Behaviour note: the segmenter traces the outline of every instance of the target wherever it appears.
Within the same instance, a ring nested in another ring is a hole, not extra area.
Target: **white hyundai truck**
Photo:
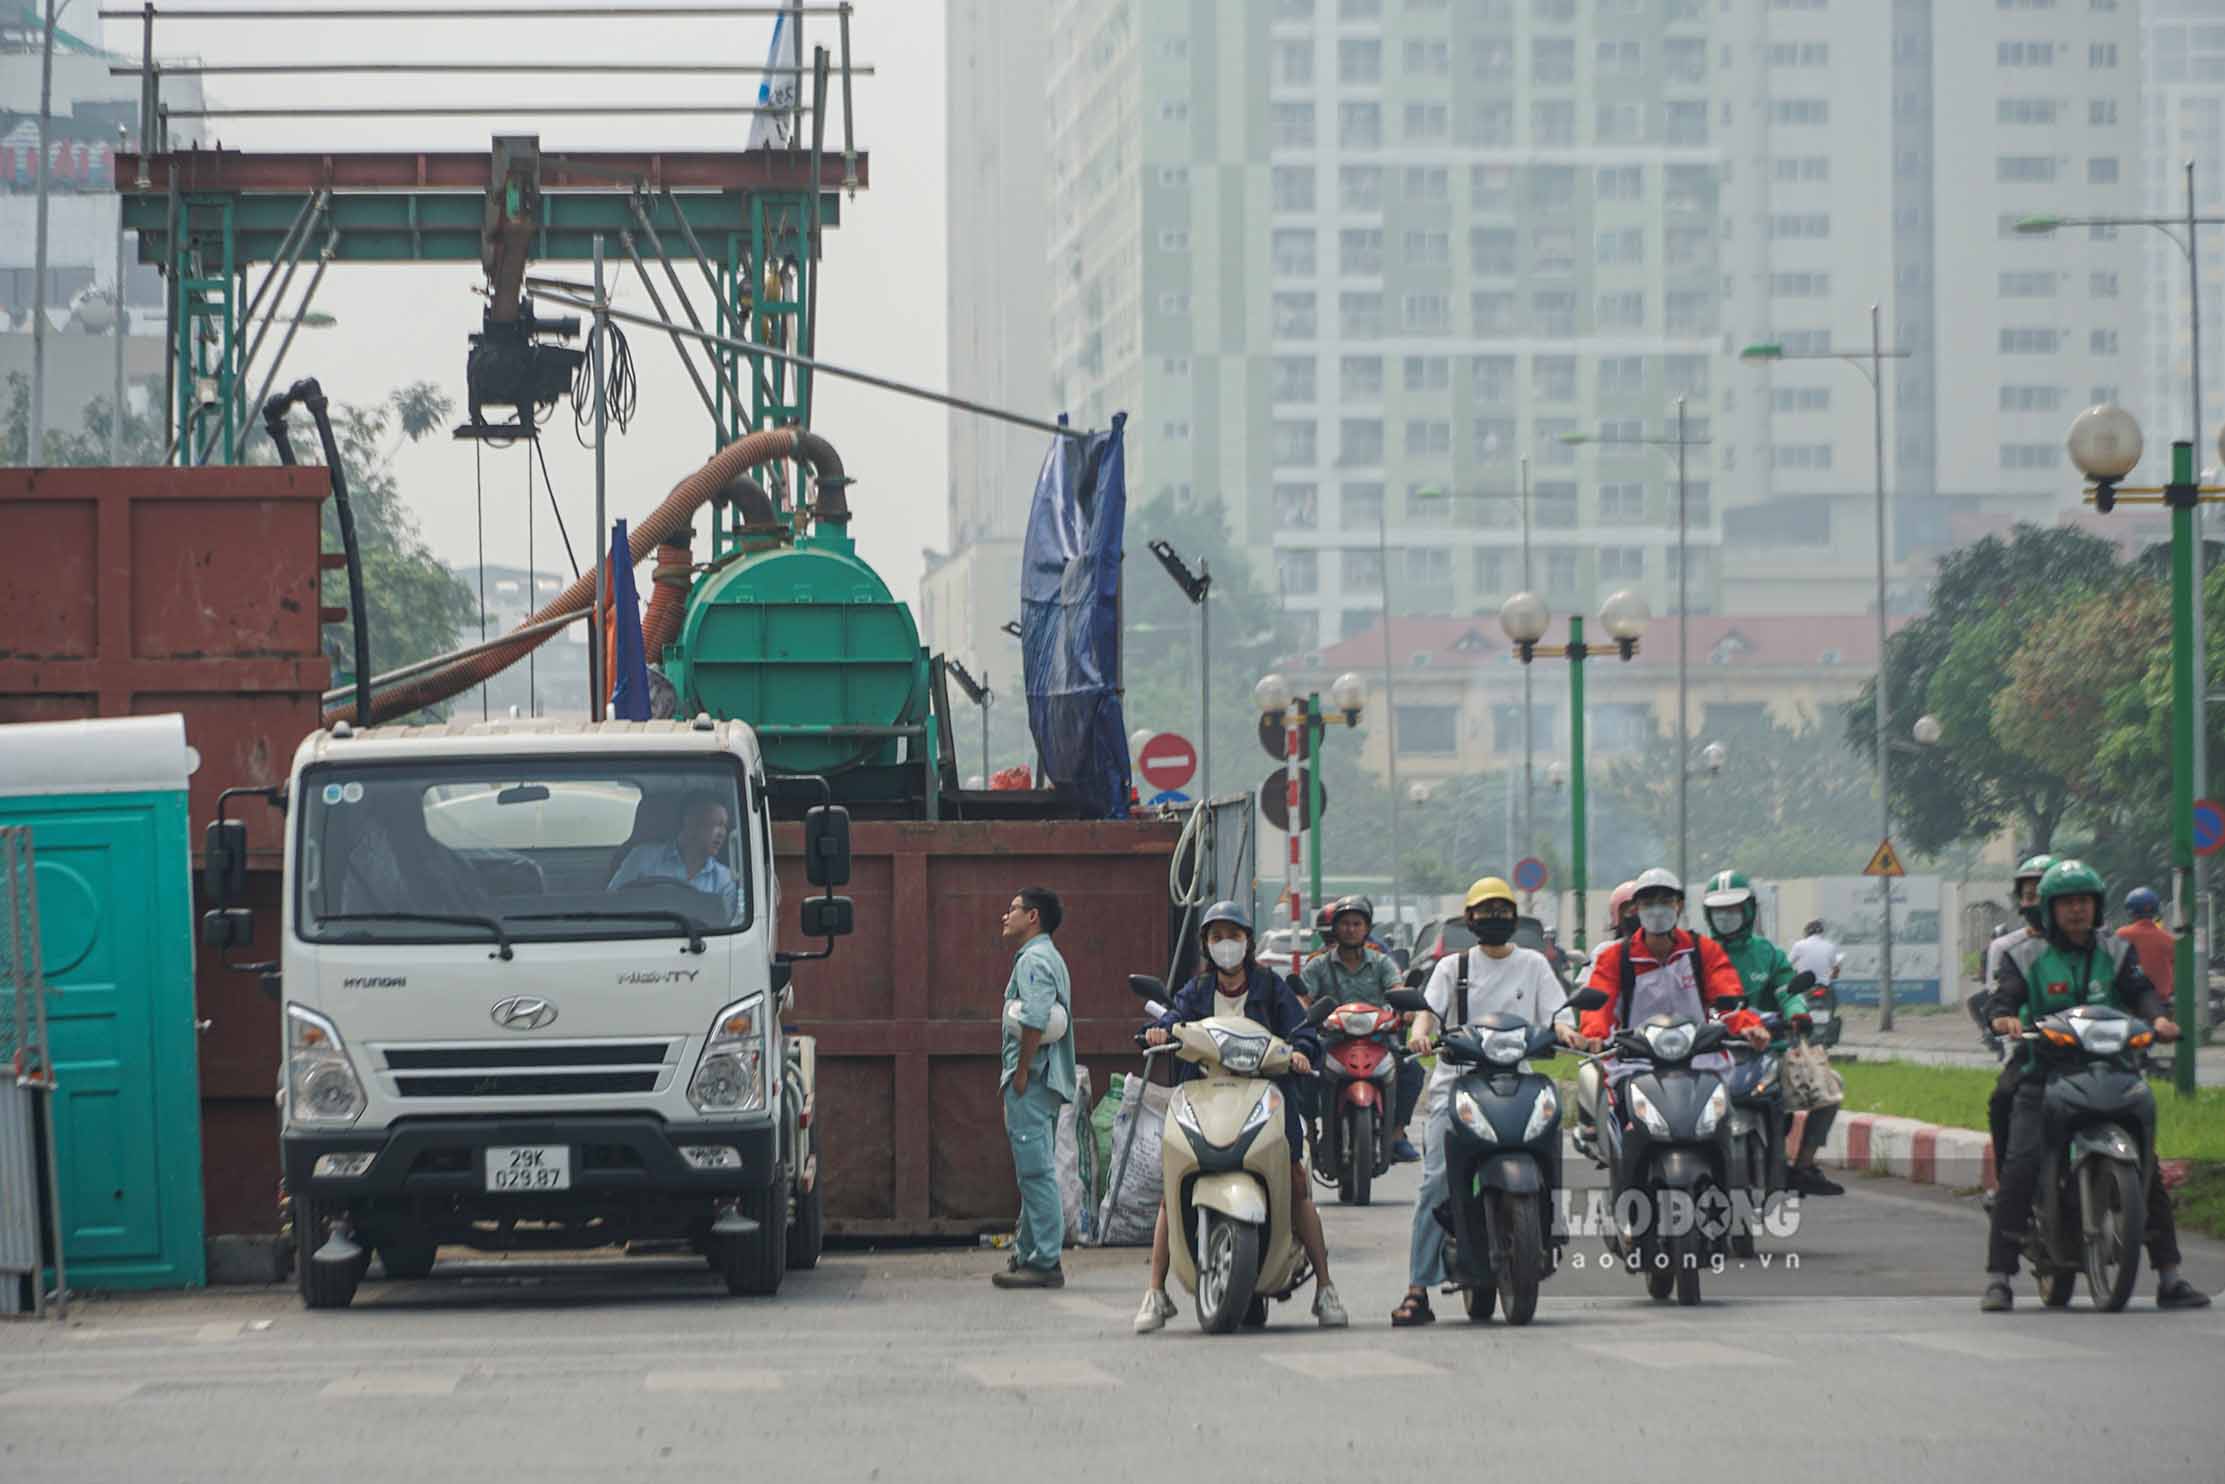
[[[345,1307],[375,1254],[389,1277],[421,1276],[445,1245],[501,1252],[689,1243],[741,1294],[772,1294],[787,1270],[816,1263],[823,1221],[811,1127],[811,1047],[783,1034],[792,963],[831,953],[852,906],[835,895],[801,904],[804,934],[827,941],[820,954],[775,950],[778,905],[767,785],[757,740],[747,725],[699,718],[600,724],[539,720],[366,728],[336,724],[297,749],[288,784],[266,795],[287,811],[281,957],[258,968],[281,1005],[283,1052],[277,1096],[295,1262],[309,1308]],[[248,912],[235,906],[244,863],[244,824],[224,816],[209,827],[205,940],[228,949],[251,940]],[[848,817],[828,806],[806,816],[807,877],[827,888],[848,880]]]

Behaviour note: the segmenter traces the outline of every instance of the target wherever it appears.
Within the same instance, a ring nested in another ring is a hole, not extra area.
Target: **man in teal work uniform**
[[[1060,1259],[1064,1230],[1063,1206],[1056,1178],[1055,1139],[1061,1107],[1078,1095],[1073,1039],[1067,1031],[1072,1012],[1069,970],[1051,940],[1063,917],[1059,897],[1044,887],[1028,887],[1015,894],[1002,921],[1003,938],[1017,949],[1004,997],[1002,1053],[1003,1107],[1021,1199],[1014,1254],[1007,1270],[992,1277],[999,1288],[1062,1288],[1065,1281]]]
[[[1748,878],[1736,869],[1719,872],[1708,883],[1702,899],[1709,929],[1741,980],[1748,1008],[1757,1014],[1778,1014],[1788,1022],[1807,1011],[1805,994],[1788,992],[1797,971],[1780,947],[1755,931],[1759,902]],[[1808,1109],[1799,1150],[1787,1174],[1790,1188],[1810,1197],[1843,1195],[1845,1188],[1822,1173],[1816,1162],[1839,1108],[1835,1103]],[[1772,1163],[1784,1144],[1779,1130],[1771,1131]],[[1785,1043],[1784,1031],[1777,1031],[1773,1047],[1781,1052]]]

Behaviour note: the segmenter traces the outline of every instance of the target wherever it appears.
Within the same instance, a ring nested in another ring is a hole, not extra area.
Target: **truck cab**
[[[788,1268],[817,1260],[818,1198],[808,1140],[810,1055],[782,1033],[792,957],[775,950],[778,901],[763,758],[749,726],[699,717],[692,721],[579,723],[546,720],[319,730],[299,745],[285,790],[284,931],[274,984],[283,1024],[278,1100],[281,1144],[301,1291],[309,1307],[345,1307],[375,1252],[391,1277],[421,1276],[442,1246],[531,1251],[682,1241],[703,1254],[734,1294],[772,1294]],[[847,880],[848,820],[839,809],[814,809],[805,829],[813,881]],[[807,933],[848,931],[848,902],[827,896],[804,903]]]

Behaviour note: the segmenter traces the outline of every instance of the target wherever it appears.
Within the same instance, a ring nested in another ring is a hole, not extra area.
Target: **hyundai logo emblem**
[[[496,1025],[506,1029],[521,1031],[540,1030],[556,1021],[558,1011],[554,1005],[540,998],[527,996],[515,996],[498,1001],[490,1010],[490,1017]]]

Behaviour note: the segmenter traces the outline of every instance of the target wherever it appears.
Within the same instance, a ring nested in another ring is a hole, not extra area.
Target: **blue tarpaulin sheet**
[[[1120,588],[1125,516],[1124,413],[1115,415],[1110,430],[1083,438],[1057,437],[1043,464],[1034,494],[1023,547],[1021,636],[1030,727],[1048,781],[1070,790],[1092,818],[1126,818],[1131,788],[1129,749],[1120,696]]]

